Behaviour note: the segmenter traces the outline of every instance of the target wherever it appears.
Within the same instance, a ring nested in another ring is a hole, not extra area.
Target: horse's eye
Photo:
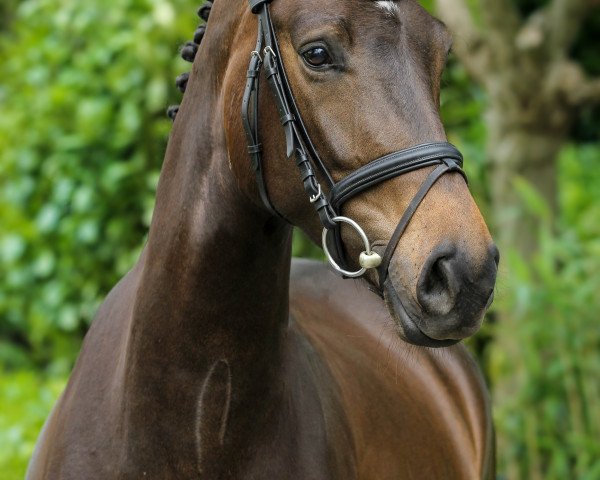
[[[330,56],[326,49],[322,47],[314,47],[307,51],[302,54],[304,59],[310,66],[315,67],[321,67],[333,64]]]

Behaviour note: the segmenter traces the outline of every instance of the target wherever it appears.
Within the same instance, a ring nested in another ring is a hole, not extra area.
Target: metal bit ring
[[[365,250],[361,255],[361,261],[360,261],[362,268],[359,270],[354,272],[346,271],[339,266],[333,258],[327,246],[327,237],[329,230],[325,228],[322,234],[322,247],[328,261],[335,271],[349,278],[357,278],[362,276],[366,272],[368,268],[376,268],[381,262],[381,257],[376,253],[371,250],[371,246],[367,236],[364,231],[357,222],[347,217],[338,216],[331,219],[337,223],[345,223],[351,226],[358,233],[364,244]],[[376,259],[370,263],[373,265],[368,267],[362,266],[364,255]],[[377,257],[379,257],[379,261],[377,261]]]

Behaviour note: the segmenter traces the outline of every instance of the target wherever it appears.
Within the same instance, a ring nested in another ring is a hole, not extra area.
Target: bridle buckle
[[[261,56],[259,51],[255,50],[254,49],[251,53],[251,57],[257,57],[260,63],[264,62]]]
[[[321,196],[322,194],[322,188],[320,184],[318,184],[318,191],[316,194],[309,197],[310,203],[313,204],[317,202]]]
[[[277,56],[274,51],[270,45],[267,45],[263,50],[263,54],[266,58],[267,54],[269,54],[271,55],[273,59],[277,59]]]

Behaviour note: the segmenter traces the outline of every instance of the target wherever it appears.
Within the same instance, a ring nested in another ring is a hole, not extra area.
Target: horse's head
[[[270,11],[289,82],[310,137],[327,168],[336,182],[378,157],[416,145],[447,140],[439,115],[440,79],[452,40],[443,24],[431,16],[413,0],[381,1],[357,0],[272,0]],[[390,261],[383,294],[401,336],[409,342],[421,345],[444,346],[474,334],[480,327],[484,313],[492,300],[498,261],[498,252],[464,179],[459,172],[449,172],[442,176],[428,192],[402,235]],[[263,76],[260,98],[260,136],[265,182],[270,202],[281,215],[304,230],[314,241],[320,241],[322,226],[304,191],[294,160],[286,158],[286,140],[274,99]],[[355,220],[367,234],[376,251],[383,252],[409,204],[435,167],[429,166],[383,181],[348,200],[337,213]],[[241,53],[233,55],[225,78],[227,135],[230,154],[244,150],[246,144],[239,118],[239,108],[249,55],[256,40],[257,19],[247,11],[235,40],[246,44]],[[260,203],[255,181],[245,151],[232,166],[243,188]],[[354,231],[343,226],[341,238],[350,264],[355,266],[364,245]],[[378,285],[377,271],[369,270],[364,277],[373,285]]]

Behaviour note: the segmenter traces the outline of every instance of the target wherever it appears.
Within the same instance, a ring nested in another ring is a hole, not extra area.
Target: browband
[[[466,175],[462,169],[463,157],[456,147],[446,142],[433,142],[394,152],[372,161],[335,183],[313,144],[298,109],[287,77],[270,15],[269,4],[273,0],[249,0],[251,11],[258,17],[258,31],[256,47],[251,56],[242,106],[242,118],[248,144],[248,150],[256,177],[261,200],[272,213],[282,218],[270,201],[263,173],[262,152],[258,129],[258,96],[261,66],[272,91],[285,135],[288,158],[294,155],[305,190],[323,225],[323,249],[332,267],[345,277],[355,278],[363,275],[368,269],[377,268],[379,276],[379,294],[383,296],[383,288],[388,275],[389,264],[400,239],[421,202],[440,177],[449,172],[458,172],[466,179]],[[423,183],[405,211],[389,242],[382,257],[372,251],[367,235],[356,222],[340,215],[343,204],[360,193],[385,181],[415,170],[436,166]],[[365,246],[359,260],[361,270],[354,272],[349,271],[339,265],[345,260],[340,226],[341,222],[349,224],[360,236]],[[327,184],[329,194],[323,189],[314,172],[313,163]],[[329,231],[334,233],[334,254],[330,253]]]

